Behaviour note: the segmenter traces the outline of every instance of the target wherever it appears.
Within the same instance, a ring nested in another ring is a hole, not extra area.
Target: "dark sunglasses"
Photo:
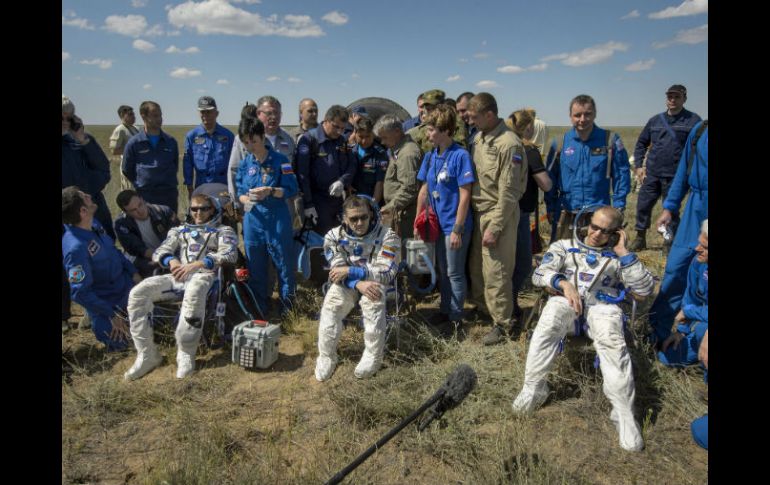
[[[593,230],[596,231],[600,231],[602,234],[607,235],[611,235],[617,231],[617,229],[609,229],[603,228],[592,223],[589,223],[589,227]]]
[[[190,207],[190,211],[193,212],[198,212],[202,210],[207,211],[212,209],[212,206],[200,206],[198,207]]]
[[[352,225],[360,222],[363,222],[369,220],[370,216],[368,215],[361,215],[363,216],[352,217],[348,217],[348,219]]]

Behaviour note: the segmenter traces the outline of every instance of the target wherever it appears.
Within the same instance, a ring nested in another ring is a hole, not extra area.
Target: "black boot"
[[[633,242],[628,246],[628,250],[634,252],[638,252],[638,251],[647,249],[646,242],[646,230],[637,230],[637,235]]]

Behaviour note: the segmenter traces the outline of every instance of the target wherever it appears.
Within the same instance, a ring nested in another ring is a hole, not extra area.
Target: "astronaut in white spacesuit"
[[[523,388],[512,404],[515,413],[531,413],[544,403],[548,396],[546,377],[554,359],[558,353],[559,343],[567,334],[579,333],[582,322],[587,324],[586,334],[592,339],[598,356],[603,379],[603,390],[613,406],[610,418],[617,427],[621,448],[631,451],[640,451],[644,446],[639,426],[633,415],[635,392],[631,361],[624,337],[622,310],[617,304],[623,297],[622,292],[628,291],[638,296],[650,296],[654,286],[653,277],[634,253],[630,253],[626,248],[627,236],[621,228],[622,214],[608,205],[595,211],[583,237],[580,233],[577,241],[571,238],[557,241],[551,245],[533,275],[533,282],[536,286],[549,288],[559,295],[549,297],[532,337],[527,357]]]
[[[370,197],[358,195],[348,198],[343,205],[343,224],[330,230],[324,237],[324,252],[330,267],[329,279],[331,283],[325,296],[320,316],[318,345],[319,351],[315,369],[316,379],[322,382],[330,378],[337,364],[337,346],[343,327],[342,319],[352,310],[359,298],[363,314],[365,350],[354,372],[357,378],[369,377],[378,371],[381,365],[385,347],[386,305],[386,290],[396,275],[400,258],[400,238],[390,229],[381,224],[378,206]]]
[[[184,293],[180,316],[175,335],[178,347],[176,377],[181,379],[193,373],[195,354],[202,331],[207,295],[215,279],[215,268],[224,263],[235,263],[237,258],[237,237],[232,228],[221,223],[221,212],[215,200],[204,194],[191,197],[190,208],[193,222],[172,228],[163,242],[154,252],[152,259],[163,267],[170,269],[171,273],[147,278],[132,289],[129,295],[127,307],[132,338],[138,353],[135,363],[124,375],[125,380],[137,380],[161,363],[161,358],[153,339],[153,330],[147,318],[155,302],[177,298],[180,292]]]

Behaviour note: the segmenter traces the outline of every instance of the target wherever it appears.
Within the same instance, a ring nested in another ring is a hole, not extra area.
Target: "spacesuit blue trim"
[[[626,255],[619,258],[619,260],[621,264],[621,268],[628,266],[636,262],[638,259],[637,255],[634,253],[630,253]]]
[[[350,267],[349,268],[348,275],[348,279],[355,279],[359,280],[364,278],[366,274],[365,268],[354,266]]]
[[[202,261],[206,268],[208,269],[212,269],[214,266],[214,262],[209,256],[205,256]]]
[[[561,291],[561,289],[558,285],[560,281],[565,280],[567,280],[566,276],[562,274],[556,274],[552,279],[551,286],[555,289],[559,291]]]
[[[169,266],[170,260],[174,259],[174,256],[172,255],[166,255],[160,258],[161,264],[164,268],[168,268]]]

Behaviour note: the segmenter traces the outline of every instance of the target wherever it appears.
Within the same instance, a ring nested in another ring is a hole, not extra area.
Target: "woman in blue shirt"
[[[466,291],[465,264],[472,232],[472,219],[470,206],[471,186],[475,181],[474,172],[469,152],[452,140],[456,125],[456,112],[447,105],[438,105],[426,118],[428,140],[434,145],[433,150],[425,155],[418,174],[417,179],[423,182],[417,200],[417,215],[429,204],[438,217],[440,234],[436,242],[436,258],[438,270],[441,298],[440,313],[453,324],[455,331],[462,323],[462,314]]]

